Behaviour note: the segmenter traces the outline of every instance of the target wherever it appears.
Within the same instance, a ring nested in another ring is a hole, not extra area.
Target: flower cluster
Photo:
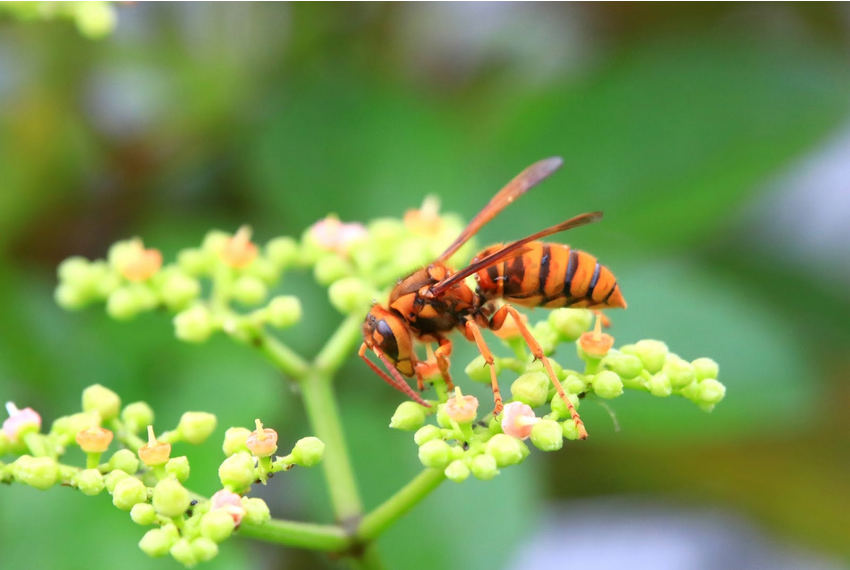
[[[264,482],[275,472],[287,470],[296,465],[313,466],[321,460],[325,445],[315,437],[300,439],[289,454],[275,458],[277,433],[257,423],[257,431],[231,427],[225,434],[223,449],[226,457],[218,470],[222,488],[209,500],[191,493],[184,485],[190,474],[190,462],[186,456],[172,456],[172,444],[183,442],[197,445],[204,443],[216,428],[216,416],[202,412],[185,412],[175,428],[156,437],[153,427],[154,413],[145,402],[136,402],[123,406],[117,393],[96,384],[83,391],[81,412],[55,419],[49,431],[43,434],[41,416],[31,408],[19,409],[12,403],[7,404],[8,416],[0,433],[0,456],[18,456],[10,464],[0,463],[0,482],[21,483],[43,490],[59,485],[72,487],[92,497],[105,491],[111,495],[114,506],[129,513],[132,520],[141,526],[155,526],[142,537],[139,547],[152,557],[168,555],[188,567],[216,556],[219,544],[243,524],[260,525],[271,519],[268,507],[262,499],[245,497],[255,482]],[[61,462],[62,456],[75,444],[86,454],[86,467]],[[105,457],[115,441],[119,449]],[[144,429],[148,433],[146,442],[138,436]]]
[[[6,12],[22,20],[35,20],[68,19],[74,21],[81,34],[93,39],[100,38],[107,35],[113,31],[117,22],[117,14],[112,2],[102,1],[80,2],[69,2],[65,3],[55,2],[35,1],[37,2],[0,2],[0,12]]]
[[[413,402],[404,402],[397,409],[391,420],[391,427],[416,431],[414,439],[419,448],[419,460],[427,467],[443,469],[449,479],[460,483],[471,475],[484,480],[493,478],[501,468],[522,462],[529,452],[526,440],[542,451],[554,451],[562,448],[564,440],[579,440],[580,432],[565,402],[557,393],[542,365],[526,352],[524,341],[516,331],[503,336],[503,342],[514,351],[514,356],[494,359],[497,377],[507,370],[519,375],[510,386],[511,399],[497,417],[490,413],[479,418],[477,398],[460,394],[445,395],[429,409]],[[547,320],[538,323],[531,328],[548,358],[563,343],[575,343],[578,356],[583,363],[583,371],[566,369],[559,362],[549,359],[556,375],[576,410],[586,398],[612,399],[621,396],[625,389],[644,391],[659,397],[680,395],[709,411],[725,396],[725,388],[717,379],[719,366],[707,357],[689,362],[674,354],[661,341],[645,340],[613,350],[614,338],[601,331],[601,318],[597,318],[596,327],[589,332],[594,313],[584,309],[558,309],[551,312]],[[483,357],[476,357],[465,369],[471,380],[490,384],[491,376]],[[436,423],[424,425],[429,415],[436,415]],[[438,377],[431,380],[436,384],[442,383]]]
[[[233,234],[215,230],[206,235],[200,247],[183,249],[178,254],[175,262],[163,265],[163,255],[157,249],[148,249],[139,238],[116,242],[110,249],[106,259],[91,261],[81,257],[67,258],[58,268],[59,284],[55,292],[57,303],[67,309],[80,309],[95,303],[105,303],[107,313],[115,319],[129,320],[144,312],[163,309],[175,314],[173,321],[177,338],[187,342],[204,342],[218,330],[246,342],[254,340],[259,330],[266,325],[281,329],[296,325],[303,315],[300,300],[293,295],[271,295],[289,268],[312,268],[317,282],[328,287],[331,303],[343,314],[365,313],[372,300],[381,296],[380,291],[414,268],[433,260],[463,227],[458,217],[437,215],[435,203],[430,199],[422,209],[409,211],[404,220],[378,219],[366,226],[355,223],[344,223],[332,215],[309,227],[300,240],[279,236],[261,246],[253,242],[250,228],[243,227]]]

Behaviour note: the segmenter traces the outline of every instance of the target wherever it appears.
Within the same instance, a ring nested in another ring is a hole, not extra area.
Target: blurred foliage
[[[287,384],[254,355],[219,338],[199,348],[175,343],[168,319],[148,314],[130,325],[115,323],[98,313],[66,314],[52,304],[55,265],[70,254],[102,257],[109,243],[137,234],[169,256],[216,226],[230,231],[248,221],[260,239],[300,232],[331,210],[347,221],[398,215],[435,192],[445,208],[470,218],[503,183],[536,159],[560,154],[565,168],[482,230],[481,243],[520,237],[583,211],[605,209],[604,223],[572,232],[568,242],[598,255],[618,276],[630,309],[611,315],[618,344],[656,336],[686,359],[708,353],[720,363],[728,398],[712,415],[688,405],[639,397],[613,402],[620,433],[604,409],[581,408],[594,439],[551,460],[532,456],[539,469],[513,470],[486,485],[445,486],[380,541],[390,568],[501,568],[528,531],[540,505],[552,497],[640,492],[743,511],[776,531],[776,536],[850,560],[847,529],[847,386],[850,295],[814,271],[801,276],[795,256],[766,256],[742,211],[757,199],[771,199],[771,183],[843,126],[850,98],[846,24],[837,5],[554,5],[392,5],[139,4],[117,5],[118,26],[112,35],[95,43],[61,20],[0,19],[0,359],[0,395],[54,417],[91,382],[106,384],[132,399],[145,399],[172,424],[187,407],[216,412],[222,427],[267,417],[287,446],[306,434],[304,417]],[[0,531],[4,563],[12,567],[166,567],[133,549],[137,530],[107,503],[96,509],[72,493],[1,490]],[[398,398],[352,359],[338,382],[343,417],[366,504],[374,506],[419,469],[407,435],[386,429]],[[301,520],[329,520],[323,482],[313,473],[298,473],[269,485],[271,510]],[[284,283],[306,306],[302,329],[283,335],[299,350],[316,350],[338,319],[307,274]],[[209,568],[315,567],[311,555],[256,548],[245,541],[242,549],[230,544]],[[205,494],[214,490],[218,455],[211,449],[189,484]],[[241,397],[222,402],[223,386],[244,386]],[[458,346],[455,363],[471,360],[474,347]],[[50,549],[36,547],[44,536],[52,537]]]

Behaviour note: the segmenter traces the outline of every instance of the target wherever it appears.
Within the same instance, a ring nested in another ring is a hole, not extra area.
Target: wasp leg
[[[587,433],[578,413],[568,397],[553,370],[551,364],[548,359],[544,354],[539,344],[533,336],[527,326],[521,319],[520,315],[510,304],[506,304],[499,308],[490,320],[489,324],[489,328],[494,331],[500,329],[509,313],[512,317],[520,333],[523,337],[535,358],[541,360],[548,375],[556,388],[558,394],[566,404],[570,412],[571,416],[577,427],[580,439],[587,439]]]
[[[452,350],[452,342],[448,339],[443,337],[439,339],[439,346],[434,353],[436,358],[437,363],[448,392],[454,391],[454,386],[449,371],[449,362],[448,358],[451,354]]]
[[[467,319],[464,331],[468,339],[474,341],[489,367],[491,375],[491,383],[494,399],[494,416],[498,415],[503,410],[503,402],[501,397],[496,375],[494,363],[494,358],[489,348],[484,341],[479,326],[472,321]]]
[[[376,347],[371,348],[377,357],[383,362],[392,375],[392,378],[384,372],[366,356],[367,345],[363,343],[360,348],[358,355],[362,358],[377,375],[388,384],[406,395],[416,402],[426,407],[431,407],[418,394],[413,391],[387,357]]]

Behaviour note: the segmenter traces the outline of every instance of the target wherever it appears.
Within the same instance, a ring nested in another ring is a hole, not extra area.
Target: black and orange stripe
[[[529,307],[559,308],[566,307],[602,309],[626,306],[614,275],[593,256],[565,245],[540,242],[532,242],[525,245],[522,254],[502,261],[481,270],[477,273],[479,293],[486,300],[501,298],[514,304]],[[497,251],[504,246],[495,245],[479,253],[473,262]]]

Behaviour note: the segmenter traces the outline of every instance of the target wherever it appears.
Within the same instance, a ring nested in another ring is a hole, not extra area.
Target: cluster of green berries
[[[58,304],[67,309],[80,309],[95,303],[104,303],[108,314],[115,319],[126,320],[156,309],[164,309],[174,314],[173,321],[177,338],[187,342],[203,342],[216,332],[221,331],[243,341],[251,341],[260,327],[288,328],[298,323],[303,315],[300,300],[293,295],[271,295],[281,282],[286,271],[292,268],[311,268],[317,281],[328,288],[331,304],[344,314],[365,312],[374,298],[381,297],[380,291],[396,281],[399,276],[433,260],[462,228],[461,219],[451,215],[439,216],[431,200],[422,209],[409,211],[404,220],[378,219],[365,226],[358,223],[344,223],[332,216],[321,220],[306,230],[300,241],[286,236],[274,238],[261,247],[252,242],[250,228],[242,227],[234,235],[213,229],[206,235],[200,247],[180,250],[174,263],[164,265],[161,253],[155,249],[147,249],[139,238],[117,242],[112,245],[105,259],[91,261],[78,256],[63,260],[58,269],[59,284],[54,294]]]
[[[458,393],[453,395],[438,391],[442,395],[429,409],[414,402],[404,402],[397,409],[391,420],[391,427],[415,432],[414,439],[419,448],[419,460],[427,467],[443,469],[449,479],[460,483],[471,475],[484,480],[491,479],[504,467],[520,463],[529,453],[526,439],[543,452],[561,449],[565,440],[580,439],[580,431],[566,403],[558,394],[543,365],[528,354],[521,336],[509,326],[500,336],[515,353],[512,357],[495,358],[494,366],[497,377],[507,370],[519,375],[510,386],[511,399],[497,416],[490,414],[478,418],[478,399]],[[597,319],[596,327],[588,332],[593,320],[593,312],[582,309],[558,309],[531,328],[548,358],[561,343],[575,343],[578,356],[584,364],[583,371],[566,369],[550,357],[549,362],[574,409],[578,409],[582,401],[589,397],[612,399],[622,395],[625,389],[641,390],[660,397],[680,394],[709,412],[725,395],[725,388],[717,379],[718,365],[707,357],[689,362],[670,352],[665,343],[648,339],[613,350],[613,337],[601,331],[601,320]],[[483,357],[477,357],[465,369],[471,380],[491,384],[490,370]],[[425,424],[431,415],[436,416],[436,424]],[[439,377],[431,379],[437,385],[441,383]]]
[[[277,433],[257,423],[257,429],[231,428],[226,431],[223,447],[226,457],[218,470],[223,489],[208,500],[193,495],[184,485],[190,474],[190,463],[186,456],[172,457],[172,443],[184,442],[197,445],[205,442],[216,428],[216,416],[202,412],[185,412],[174,429],[155,437],[153,428],[154,412],[145,402],[136,402],[124,406],[116,393],[100,385],[93,385],[83,391],[81,412],[55,419],[49,431],[43,434],[40,415],[31,408],[19,409],[12,403],[7,404],[8,415],[0,432],[0,457],[17,456],[11,463],[0,462],[0,482],[17,482],[42,490],[61,485],[77,489],[85,495],[94,496],[105,491],[111,495],[114,506],[130,513],[131,519],[139,525],[156,527],[146,533],[138,545],[144,552],[153,557],[169,555],[187,567],[212,558],[218,553],[218,545],[242,524],[260,525],[271,519],[268,507],[261,499],[244,496],[257,481],[264,483],[273,473],[290,469],[295,465],[313,466],[321,460],[325,445],[317,438],[309,437],[299,440],[289,454],[277,458]],[[80,446],[86,457],[85,468],[60,461],[71,446]],[[114,440],[121,446],[109,454]],[[147,443],[138,436],[147,430]]]
[[[34,2],[0,2],[0,12],[6,12],[21,20],[41,20],[64,19],[73,20],[81,34],[93,39],[104,37],[113,31],[117,22],[117,17],[113,2],[102,1],[80,2],[61,2],[38,1]]]

